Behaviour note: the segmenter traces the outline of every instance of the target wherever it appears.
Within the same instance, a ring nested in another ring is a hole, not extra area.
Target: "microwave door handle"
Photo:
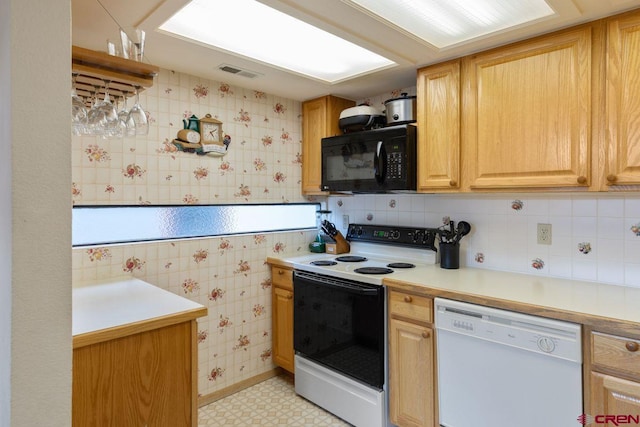
[[[374,159],[375,169],[375,178],[378,183],[381,184],[384,182],[386,175],[386,160],[386,151],[384,147],[383,141],[378,141],[375,155]]]

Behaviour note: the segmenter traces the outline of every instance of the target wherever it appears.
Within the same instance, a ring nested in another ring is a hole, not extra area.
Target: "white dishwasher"
[[[563,427],[577,425],[577,418],[583,413],[582,388],[581,325],[450,300],[435,298],[437,340],[438,392],[440,426],[447,427]]]

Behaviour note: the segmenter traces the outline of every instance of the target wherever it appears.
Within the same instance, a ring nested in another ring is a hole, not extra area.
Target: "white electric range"
[[[348,230],[346,238],[350,243],[350,252],[342,254],[311,254],[286,259],[298,270],[348,279],[376,285],[382,285],[382,280],[386,277],[396,276],[412,268],[433,265],[437,263],[438,259],[434,243],[436,234],[435,229],[426,228],[354,224],[350,224]]]
[[[377,427],[389,427],[387,385],[388,381],[387,358],[386,294],[382,282],[385,277],[399,277],[414,269],[432,267],[437,261],[435,245],[436,229],[362,224],[350,224],[346,237],[350,244],[350,252],[345,254],[313,254],[286,259],[294,266],[294,314],[295,388],[297,393],[356,426]]]

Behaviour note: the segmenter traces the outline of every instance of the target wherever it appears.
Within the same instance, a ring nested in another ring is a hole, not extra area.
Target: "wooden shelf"
[[[123,95],[132,96],[135,90],[135,86],[139,86],[141,91],[152,86],[154,78],[159,73],[159,67],[144,63],[118,57],[106,53],[83,48],[76,46],[72,46],[72,72],[78,74],[76,80],[76,91],[80,96],[89,97],[93,95],[96,86],[100,87],[99,91],[104,94],[104,80],[110,80],[109,89],[110,96],[119,97]]]

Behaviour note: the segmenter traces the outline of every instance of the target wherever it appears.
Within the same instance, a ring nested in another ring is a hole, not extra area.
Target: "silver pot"
[[[416,96],[408,96],[407,93],[402,93],[401,97],[387,100],[384,104],[386,109],[385,113],[386,117],[387,126],[408,123],[416,122]]]

